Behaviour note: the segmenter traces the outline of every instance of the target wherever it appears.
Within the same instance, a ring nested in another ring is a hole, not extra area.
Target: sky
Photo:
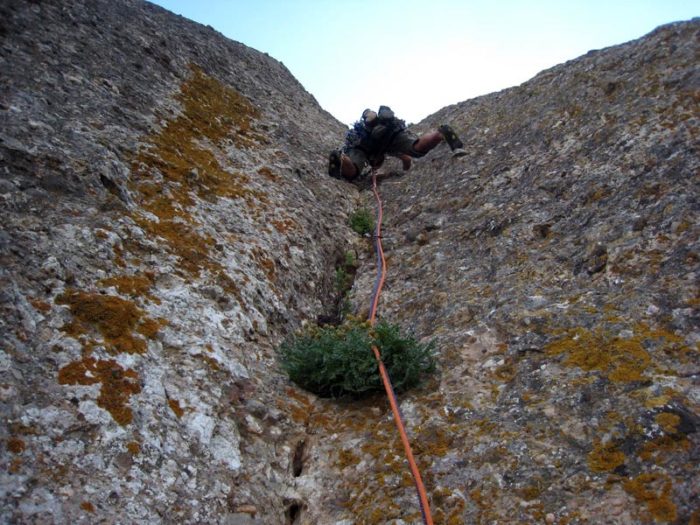
[[[227,37],[265,53],[282,62],[323,107],[343,123],[350,124],[359,118],[364,109],[387,105],[409,123],[415,123],[445,106],[521,84],[544,70],[593,50],[623,43],[641,37],[660,25],[700,16],[700,0],[154,0],[156,4],[192,20],[212,27]]]

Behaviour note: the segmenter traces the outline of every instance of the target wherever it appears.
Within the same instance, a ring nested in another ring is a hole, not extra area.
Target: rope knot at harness
[[[380,374],[392,411],[397,429],[399,433],[415,484],[423,519],[425,525],[433,525],[431,513],[426,491],[408,439],[402,416],[393,387],[377,346],[373,344],[372,349],[378,364]],[[377,257],[377,267],[378,271],[372,296],[369,318],[370,326],[375,326],[379,297],[385,280],[386,270],[386,262],[381,241],[381,226],[383,215],[383,207],[377,186],[377,176],[376,169],[372,168],[372,179],[373,191],[377,204],[377,217],[374,238]]]

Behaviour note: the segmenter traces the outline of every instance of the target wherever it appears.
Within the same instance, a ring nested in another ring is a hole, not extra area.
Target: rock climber
[[[388,155],[401,158],[403,170],[411,169],[412,158],[421,158],[445,139],[453,152],[453,156],[461,156],[467,154],[463,149],[463,144],[449,125],[442,125],[436,130],[425,134],[419,137],[407,129],[404,121],[397,118],[389,107],[381,105],[378,112],[366,108],[361,117],[346,134],[345,143],[342,149],[332,151],[329,156],[329,175],[336,178],[352,181],[359,178],[367,164],[375,168],[380,166]]]

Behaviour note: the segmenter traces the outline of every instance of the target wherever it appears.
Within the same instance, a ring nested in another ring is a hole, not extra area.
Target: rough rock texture
[[[278,61],[148,3],[92,1],[80,2],[4,2],[0,11],[0,140],[2,213],[0,295],[2,416],[2,521],[15,523],[142,522],[215,522],[254,515],[266,523],[282,523],[293,499],[291,462],[304,430],[281,405],[289,385],[276,368],[273,347],[302,321],[333,310],[334,266],[356,236],[347,225],[347,214],[356,204],[344,185],[324,177],[325,161],[319,152],[329,150],[343,129]]]
[[[700,20],[660,28],[641,40],[587,55],[543,72],[522,86],[443,109],[419,125],[422,130],[450,121],[464,140],[469,156],[452,160],[444,147],[429,154],[409,175],[382,185],[386,222],[384,230],[390,275],[381,307],[383,314],[438,342],[442,371],[439,380],[403,402],[439,518],[442,523],[621,523],[698,523],[698,510],[700,328],[698,314],[700,160],[698,156]],[[381,522],[377,510],[410,521],[413,495],[395,451],[373,447],[396,441],[385,412],[361,429],[375,439],[353,428],[331,442],[343,451],[341,464],[347,480],[357,473],[356,485],[347,485],[347,495],[355,512],[370,522]],[[356,281],[357,301],[374,279],[369,270]]]
[[[156,7],[139,1],[15,2],[0,6],[0,192],[3,228],[0,232],[0,441],[0,521],[10,523],[255,523],[286,524],[420,523],[417,499],[386,401],[381,395],[362,401],[318,399],[291,386],[275,364],[273,347],[302,323],[335,314],[334,269],[351,249],[362,262],[351,297],[357,311],[366,309],[375,269],[368,243],[347,228],[347,215],[363,203],[372,206],[371,194],[325,177],[325,152],[341,140],[343,129],[276,60]],[[381,316],[437,343],[440,373],[400,400],[437,523],[697,523],[700,446],[698,135],[700,20],[662,27],[639,41],[596,52],[544,72],[522,86],[445,108],[418,125],[418,132],[449,120],[461,135],[470,155],[454,160],[441,145],[406,174],[382,182],[389,275],[380,306]]]

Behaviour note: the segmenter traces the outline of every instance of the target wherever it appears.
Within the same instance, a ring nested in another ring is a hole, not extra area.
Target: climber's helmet
[[[371,126],[374,122],[377,117],[377,113],[369,108],[364,110],[362,114],[362,118],[365,124]]]

